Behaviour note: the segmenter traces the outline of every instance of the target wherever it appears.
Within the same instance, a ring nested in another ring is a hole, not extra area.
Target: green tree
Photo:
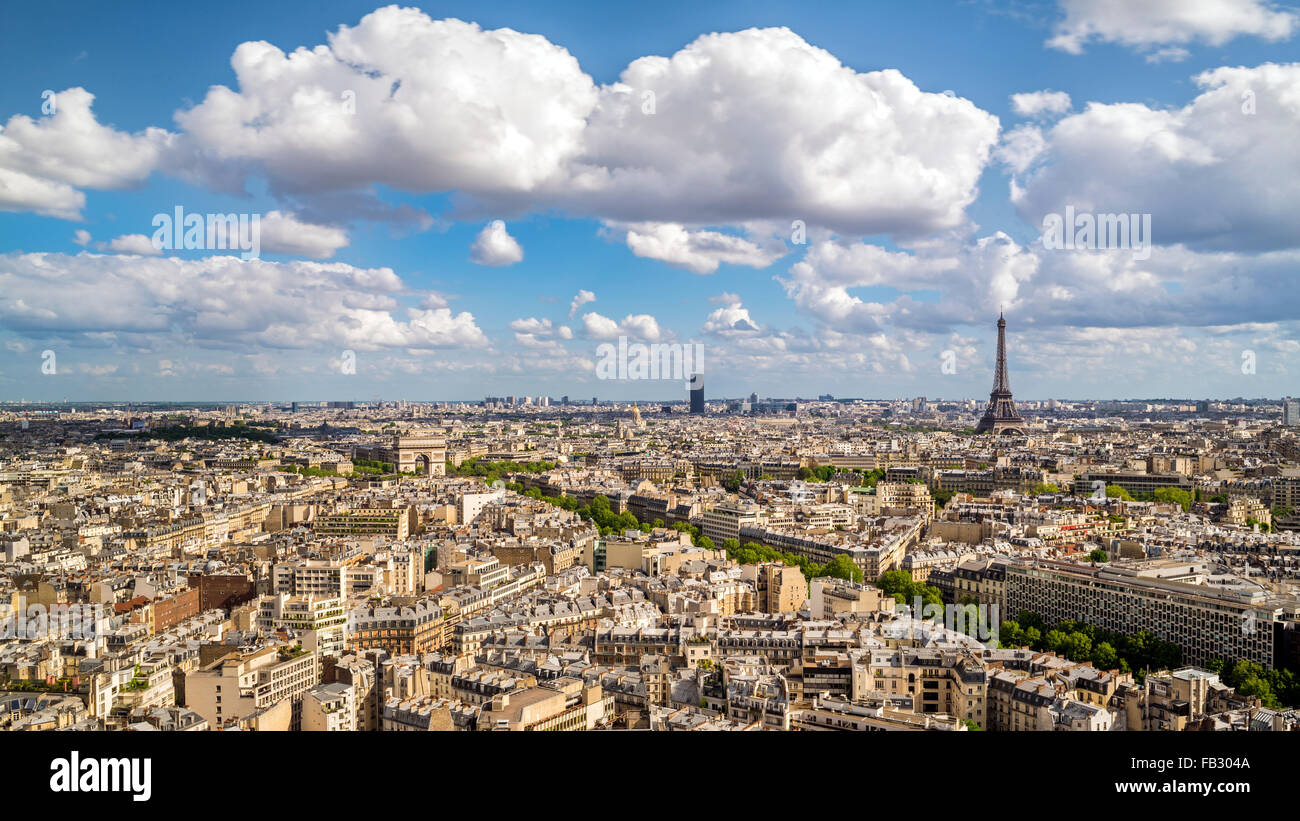
[[[1060,651],[1067,638],[1067,634],[1057,629],[1049,630],[1044,637],[1042,644],[1044,649],[1055,653]]]
[[[1153,496],[1156,501],[1165,502],[1169,502],[1177,504],[1185,511],[1189,511],[1193,499],[1190,491],[1169,487],[1171,488],[1159,488],[1154,491]]]
[[[1097,668],[1101,670],[1112,670],[1116,668],[1119,658],[1115,648],[1109,643],[1104,641],[1094,646],[1091,658],[1091,663]]]
[[[863,580],[863,572],[847,555],[839,554],[822,568],[822,575],[850,581],[859,582]]]
[[[1133,497],[1123,486],[1111,484],[1113,485],[1107,485],[1105,490],[1107,498],[1117,498],[1126,501],[1134,501]]]
[[[1002,623],[999,630],[998,637],[999,645],[1003,647],[1022,647],[1026,645],[1024,632],[1020,626],[1016,621],[1007,621]]]

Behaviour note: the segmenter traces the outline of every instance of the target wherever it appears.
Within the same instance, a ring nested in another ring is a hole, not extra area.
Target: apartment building
[[[992,558],[983,558],[962,562],[954,567],[934,569],[927,575],[926,582],[938,588],[945,603],[966,603],[972,601],[978,605],[1001,606],[1005,600],[1006,574],[1006,563]],[[1012,611],[1006,618],[1012,618],[1017,611]]]
[[[383,706],[381,730],[388,732],[446,732],[472,729],[478,713],[478,707],[464,705],[452,699],[438,698],[428,695],[406,698],[390,697]]]
[[[352,560],[310,559],[290,564],[276,564],[272,570],[271,593],[299,596],[311,595],[323,598],[338,597],[345,598],[354,594],[354,576],[368,572]]]
[[[340,656],[344,651],[347,641],[348,615],[343,597],[294,596],[285,594],[276,594],[262,599],[259,605],[257,619],[258,627],[265,632],[291,631],[296,634],[309,631],[315,634],[317,652],[323,656]]]
[[[808,707],[797,707],[791,711],[791,724],[793,729],[807,731],[965,731],[968,727],[958,719],[937,714],[918,714],[908,711],[892,709],[884,704],[864,704],[832,696],[815,696]]]
[[[1154,493],[1156,489],[1173,488],[1190,492],[1194,490],[1194,482],[1189,476],[1179,473],[1153,473],[1089,471],[1077,475],[1074,480],[1073,491],[1075,495],[1087,497],[1093,494],[1099,483],[1106,485],[1118,485],[1133,495]]]
[[[778,563],[761,563],[741,566],[741,578],[753,584],[756,595],[756,609],[766,613],[793,613],[803,609],[808,599],[809,587],[807,579],[799,568]]]
[[[338,682],[349,686],[352,690],[356,719],[356,729],[363,732],[376,731],[380,728],[380,717],[383,698],[376,662],[388,655],[382,651],[371,651],[368,659],[349,654],[337,659],[325,659],[324,683]]]
[[[997,670],[989,677],[988,729],[1003,731],[1084,731],[1103,732],[1111,730],[1115,724],[1115,714],[1106,707],[1073,698],[1069,695],[1064,684],[1048,677],[1033,675],[1023,670]]]
[[[721,664],[722,685],[725,697],[724,707],[727,717],[740,724],[754,723],[767,730],[790,730],[790,715],[793,699],[785,677],[777,674],[775,666],[766,658],[760,655],[730,657]]]
[[[574,542],[549,541],[545,542],[525,541],[494,545],[492,549],[493,556],[504,566],[538,563],[543,566],[547,575],[558,573],[580,562],[582,554],[581,548]]]
[[[477,726],[480,731],[580,731],[597,729],[612,721],[615,715],[613,693],[605,693],[599,683],[564,677],[512,692],[498,694],[482,706]]]
[[[510,565],[494,558],[473,558],[451,563],[443,570],[444,585],[450,587],[467,585],[487,589],[497,586],[509,578]]]
[[[303,697],[301,729],[305,731],[321,731],[344,732],[359,730],[358,709],[354,687],[340,682],[333,682],[318,685],[308,690]]]
[[[462,524],[475,523],[484,509],[490,504],[501,501],[505,498],[507,491],[503,488],[495,488],[487,491],[461,493],[456,499],[457,511],[457,521]]]
[[[409,536],[418,521],[415,506],[399,508],[358,508],[319,516],[310,523],[314,532],[323,537],[337,537],[357,535],[384,536],[397,540],[404,540]]]
[[[924,714],[942,714],[972,721],[987,729],[985,712],[988,687],[988,674],[982,661],[969,651],[954,651],[929,648],[898,648],[886,650],[873,650],[859,657],[854,665],[852,699],[857,700],[909,697],[913,712]]]
[[[758,523],[760,508],[756,505],[730,501],[718,505],[704,512],[702,517],[701,534],[711,539],[715,545],[720,547],[727,538],[741,540],[741,529]]]
[[[834,619],[847,614],[893,613],[896,604],[893,598],[884,594],[878,587],[829,577],[822,577],[811,580],[808,608],[813,619]]]
[[[894,483],[890,482],[881,482],[876,485],[876,509],[871,515],[920,515],[927,525],[934,518],[934,503],[929,487],[923,483],[915,482]]]
[[[349,612],[348,637],[348,648],[358,652],[379,648],[393,655],[421,654],[440,649],[450,643],[452,634],[441,607],[428,602],[421,602],[411,606],[371,606],[356,608]]]
[[[246,653],[221,645],[210,645],[203,648],[204,655],[215,655],[219,657],[184,675],[185,706],[197,713],[215,727],[221,727],[284,701],[288,701],[292,712],[291,729],[301,729],[301,697],[319,682],[318,662],[316,653],[285,646],[268,646]]]
[[[1131,685],[1123,690],[1122,703],[1126,714],[1128,731],[1182,731],[1208,716],[1233,710],[1258,706],[1258,699],[1239,695],[1221,682],[1218,675],[1192,667],[1177,670],[1148,674],[1141,687]]]
[[[672,665],[677,667],[686,666],[686,644],[696,636],[691,632],[669,627],[641,629],[615,626],[598,628],[595,632],[592,654],[593,663],[614,666],[633,666],[639,663],[643,655],[665,655]]]

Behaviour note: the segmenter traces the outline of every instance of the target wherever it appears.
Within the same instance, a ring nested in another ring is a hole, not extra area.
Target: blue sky
[[[0,346],[0,399],[472,399],[501,394],[677,399],[681,382],[601,381],[593,368],[602,342],[703,343],[709,395],[984,396],[991,380],[992,322],[1003,305],[1011,322],[1012,384],[1020,397],[1275,396],[1300,392],[1295,207],[1300,207],[1298,13],[1294,7],[1251,0],[1116,7],[1102,0],[1053,3],[670,3],[639,7],[584,3],[439,3],[405,11],[357,3],[233,3],[176,10],[174,4],[10,3],[0,33]],[[189,212],[259,214],[263,228],[260,259],[235,265],[224,250],[149,248],[156,213]],[[1049,251],[1038,240],[1044,214],[1150,213],[1155,248]],[[357,111],[339,119],[340,93],[355,93]],[[807,224],[807,243],[791,241],[794,219]],[[939,367],[950,351],[957,373]]]

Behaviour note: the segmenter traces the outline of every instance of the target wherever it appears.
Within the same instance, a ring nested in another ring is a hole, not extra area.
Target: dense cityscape
[[[597,730],[1002,731],[1296,730],[1300,717],[1300,423],[1295,402],[1183,400],[1015,402],[1010,390],[1005,319],[998,318],[998,360],[990,401],[705,398],[702,390],[655,406],[564,397],[505,397],[458,403],[382,401],[0,405],[0,727],[6,730],[181,730],[488,731]]]
[[[595,813],[624,809],[630,774],[701,810],[727,788],[727,809],[839,811],[917,801],[1073,810],[1170,799],[1291,798],[1289,732],[1300,731],[1300,191],[1300,0],[960,0],[935,3],[445,0],[429,8],[351,0],[163,4],[12,0],[0,20],[0,703],[10,790],[58,813],[276,802],[299,814],[434,812],[472,788],[493,810],[538,812],[539,795],[510,781],[564,785],[541,800]],[[792,788],[804,762],[832,765],[815,787]]]

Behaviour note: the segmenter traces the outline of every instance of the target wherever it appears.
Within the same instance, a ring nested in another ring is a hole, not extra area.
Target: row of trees
[[[867,471],[856,469],[845,470],[829,465],[818,465],[813,467],[805,466],[800,467],[797,472],[797,478],[804,481],[817,482],[823,482],[830,481],[837,473],[846,472],[858,475],[858,487],[873,487],[885,477],[885,470],[878,468]]]
[[[353,459],[353,465],[354,473],[371,475],[386,474],[392,474],[395,470],[395,465],[391,463],[374,460],[362,459]]]
[[[450,476],[473,477],[483,478],[489,485],[507,474],[527,473],[532,474],[548,472],[556,467],[556,462],[543,460],[520,462],[507,460],[493,462],[475,458],[464,461],[459,467],[450,462],[446,463],[446,474]]]
[[[662,520],[655,520],[655,523],[641,523],[631,512],[617,513],[612,511],[608,498],[603,495],[597,495],[589,505],[581,505],[576,498],[566,496],[554,497],[543,495],[539,488],[524,489],[521,483],[506,483],[507,488],[530,498],[545,501],[555,506],[577,513],[582,519],[593,522],[598,528],[602,536],[615,535],[629,529],[639,529],[647,533],[655,526],[663,526]]]
[[[1172,487],[1156,489],[1153,493],[1140,493],[1135,496],[1122,486],[1113,484],[1106,486],[1106,497],[1111,498],[1116,498],[1127,501],[1153,501],[1178,504],[1184,511],[1189,511],[1194,498],[1193,492]]]
[[[1217,659],[1206,663],[1206,669],[1220,675],[1223,682],[1242,694],[1259,697],[1264,706],[1277,709],[1300,706],[1300,679],[1290,670],[1269,669],[1257,663],[1245,660],[1229,661]]]
[[[846,556],[842,555],[823,565],[817,564],[802,556],[778,551],[770,547],[751,541],[742,546],[736,538],[725,539],[722,546],[729,558],[743,564],[766,562],[778,562],[797,567],[809,579],[826,576],[861,582],[863,576],[862,571]],[[506,488],[524,495],[575,512],[583,519],[593,522],[598,528],[602,536],[616,535],[630,529],[638,529],[645,533],[667,526],[661,518],[649,522],[641,522],[630,512],[614,513],[605,495],[597,495],[589,505],[581,505],[574,497],[547,497],[536,488],[525,490],[520,483],[507,483]],[[675,522],[671,529],[689,534],[693,545],[709,550],[717,549],[712,539],[702,534],[699,527],[686,522]]]
[[[1022,610],[1015,620],[1003,622],[999,634],[999,645],[1003,647],[1026,647],[1034,650],[1053,652],[1077,662],[1087,662],[1102,670],[1118,669],[1122,672],[1133,672],[1140,678],[1148,670],[1174,669],[1181,664],[1182,652],[1180,645],[1159,639],[1146,631],[1126,635],[1105,630],[1088,623],[1064,620],[1049,628],[1037,613]]]
[[[939,588],[914,581],[910,572],[903,570],[890,570],[882,574],[876,582],[876,586],[895,599],[897,603],[912,606],[917,598],[921,598],[922,606],[931,605],[944,606]],[[921,613],[913,615],[919,618]]]
[[[230,425],[218,425],[198,426],[178,425],[155,427],[138,435],[144,438],[153,440],[174,441],[192,438],[214,441],[241,439],[271,444],[280,443],[280,438],[271,431],[236,422]],[[111,433],[97,434],[96,439],[107,439],[118,438],[121,434]]]
[[[338,476],[336,471],[329,469],[311,466],[289,465],[281,465],[276,469],[281,472],[291,473],[311,477],[331,477]]]
[[[797,472],[797,478],[803,481],[808,481],[825,482],[830,480],[838,470],[834,467],[829,465],[820,465],[815,467],[801,466]]]
[[[723,546],[729,558],[742,564],[753,564],[765,562],[778,562],[799,568],[806,578],[830,577],[859,582],[863,579],[862,570],[846,555],[841,554],[825,564],[818,564],[801,555],[779,551],[771,547],[752,541],[746,543],[742,546],[736,538],[724,539]],[[707,537],[700,537],[697,541],[703,547],[712,547],[712,540]]]

